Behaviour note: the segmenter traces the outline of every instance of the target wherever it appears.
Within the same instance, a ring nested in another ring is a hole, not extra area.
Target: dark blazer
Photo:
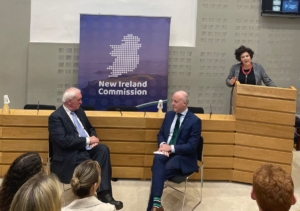
[[[197,158],[197,147],[199,143],[202,127],[202,123],[200,119],[192,113],[193,112],[188,111],[180,127],[178,136],[177,137],[176,145],[174,147],[175,151],[175,155],[181,156],[179,160],[181,168],[183,174],[186,174],[198,171]],[[174,111],[170,111],[166,113],[162,126],[158,134],[158,146],[163,142],[167,142],[170,133],[170,129],[176,113]]]
[[[76,160],[79,154],[83,156],[89,156],[86,150],[86,137],[80,137],[73,123],[63,107],[61,106],[49,116],[48,128],[53,149],[53,155],[50,168],[52,173],[56,174],[60,180],[64,183],[69,183],[72,177],[74,170],[76,166]],[[95,130],[90,123],[83,109],[79,108],[75,113],[90,136],[96,136]]]

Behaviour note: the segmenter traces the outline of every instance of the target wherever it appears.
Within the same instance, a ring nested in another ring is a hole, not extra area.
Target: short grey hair
[[[67,100],[72,99],[76,96],[76,93],[81,93],[81,90],[77,88],[73,87],[72,87],[68,89],[64,92],[62,99],[62,101],[64,104]]]
[[[187,104],[189,103],[189,97],[187,93],[188,92],[186,92],[182,90],[178,91],[177,91],[173,94],[177,93],[181,95],[182,96],[182,100]]]

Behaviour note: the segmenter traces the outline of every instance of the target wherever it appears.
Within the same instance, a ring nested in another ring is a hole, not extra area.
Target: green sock
[[[154,197],[153,203],[153,207],[157,207],[158,208],[162,206],[161,203],[161,198],[159,197]]]

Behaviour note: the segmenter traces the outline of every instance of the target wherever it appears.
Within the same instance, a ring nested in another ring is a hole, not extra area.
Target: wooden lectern
[[[263,163],[271,163],[279,165],[291,175],[291,167],[293,156],[293,145],[295,117],[296,107],[297,91],[294,87],[286,88],[271,87],[248,85],[241,84],[237,82],[234,88],[232,100],[232,110],[236,120],[236,128],[234,154],[233,177],[233,181],[252,183],[252,176],[254,171]]]

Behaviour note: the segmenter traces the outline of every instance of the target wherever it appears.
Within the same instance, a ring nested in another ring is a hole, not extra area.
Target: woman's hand
[[[233,85],[234,85],[236,81],[236,77],[232,77],[230,81],[230,84]]]

